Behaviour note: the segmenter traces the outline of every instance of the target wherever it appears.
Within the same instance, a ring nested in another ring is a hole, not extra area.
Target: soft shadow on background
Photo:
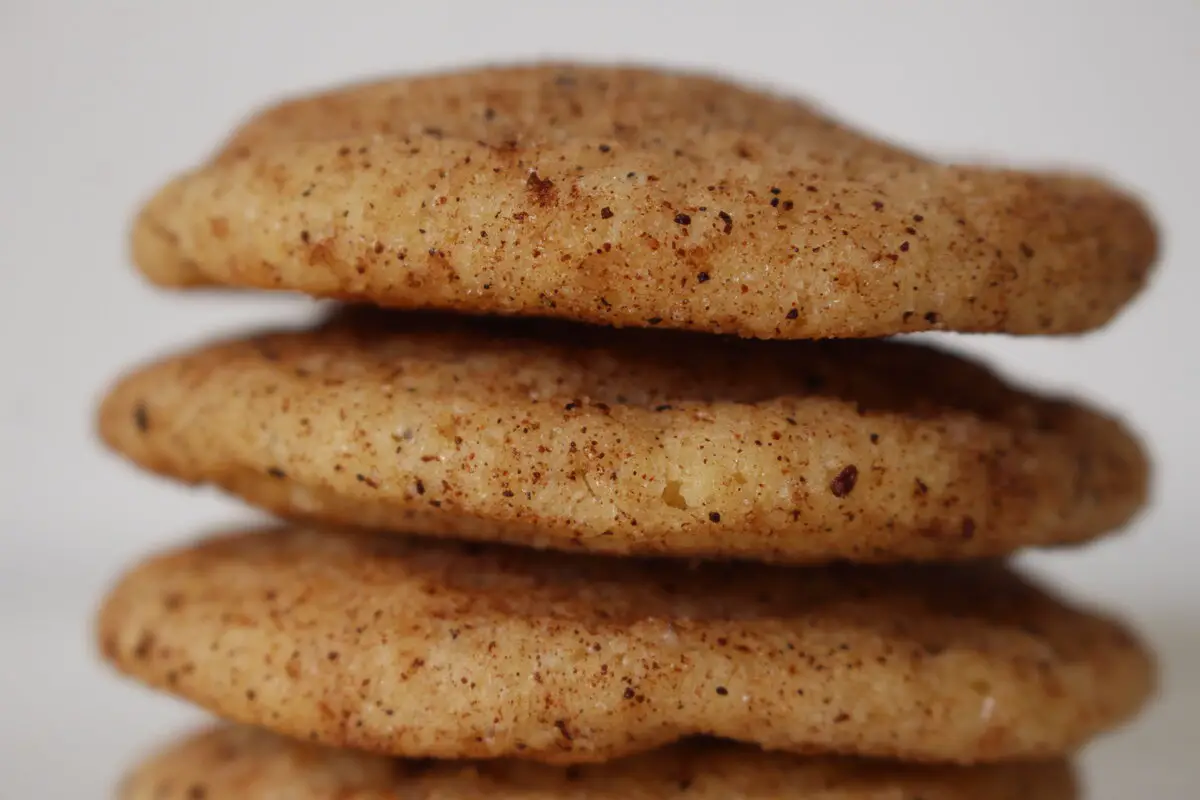
[[[231,502],[154,481],[102,454],[91,438],[91,403],[118,371],[156,352],[210,335],[302,317],[312,306],[297,299],[159,294],[141,285],[125,263],[125,232],[136,204],[164,177],[204,155],[252,106],[286,92],[373,74],[548,55],[650,62],[718,70],[807,94],[854,123],[943,154],[1100,169],[1145,196],[1159,215],[1166,247],[1152,288],[1108,330],[1085,338],[1050,340],[943,336],[938,340],[983,354],[1032,384],[1081,392],[1130,418],[1149,440],[1157,459],[1157,503],[1130,532],[1084,552],[1034,556],[1032,562],[1085,597],[1125,612],[1161,650],[1165,696],[1141,722],[1088,751],[1088,776],[1093,798],[1191,798],[1200,777],[1191,738],[1200,731],[1200,580],[1200,493],[1192,486],[1200,468],[1200,366],[1193,327],[1200,290],[1200,161],[1194,139],[1200,123],[1200,5],[1190,0],[973,3],[777,2],[438,3],[344,2],[175,3],[5,0],[0,6],[0,253],[7,301],[0,319],[4,374],[0,443],[0,762],[6,766],[1,796],[100,797],[135,755],[199,714],[120,681],[95,664],[88,627],[92,608],[115,571],[147,550],[252,515]]]

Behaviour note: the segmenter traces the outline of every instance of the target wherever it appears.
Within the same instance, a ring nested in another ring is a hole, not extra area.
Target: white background
[[[804,92],[860,124],[943,154],[992,156],[1024,164],[1060,163],[1102,169],[1145,195],[1160,216],[1165,256],[1150,291],[1109,329],[1079,340],[952,339],[964,348],[984,352],[1034,383],[1086,392],[1134,420],[1151,442],[1159,463],[1156,506],[1129,533],[1084,552],[1035,559],[1085,596],[1126,610],[1162,652],[1164,698],[1136,726],[1093,747],[1086,758],[1094,798],[1193,798],[1200,779],[1200,754],[1188,739],[1200,732],[1200,485],[1200,382],[1195,329],[1200,320],[1200,10],[1198,2],[789,2],[400,2],[47,2],[0,0],[0,266],[3,270],[0,357],[0,797],[99,798],[134,755],[195,716],[181,705],[123,683],[95,664],[88,627],[93,606],[117,569],[146,550],[248,514],[231,502],[144,477],[99,450],[90,437],[93,398],[118,370],[157,351],[210,333],[300,315],[306,304],[282,298],[173,296],[144,288],[124,262],[125,230],[135,205],[164,177],[200,158],[249,108],[280,93],[370,74],[544,55],[628,59],[719,69]]]

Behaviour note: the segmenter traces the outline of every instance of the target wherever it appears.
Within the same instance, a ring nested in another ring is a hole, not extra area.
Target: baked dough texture
[[[403,308],[438,308],[485,314],[547,315],[619,326],[661,326],[766,338],[874,337],[930,329],[1038,334],[1082,332],[1105,324],[1142,288],[1157,253],[1156,231],[1144,208],[1121,191],[1091,177],[940,163],[850,129],[802,102],[711,77],[628,67],[548,64],[483,68],[351,86],[281,103],[249,119],[209,161],[169,182],[140,211],[132,236],[133,259],[149,279],[166,286],[220,285],[290,291]]]
[[[510,760],[468,761],[402,760],[305,744],[251,728],[221,726],[197,733],[157,753],[131,771],[117,793],[117,800],[192,800],[196,798],[252,800],[632,800],[914,800],[1075,800],[1078,788],[1070,766],[1062,761],[979,767],[908,766],[846,759],[798,758],[725,742],[689,742],[603,765],[555,767]]]
[[[579,556],[517,548],[362,533],[272,529],[216,537],[151,559],[127,574],[112,591],[99,615],[98,638],[104,657],[121,671],[228,718],[317,743],[405,757],[468,758],[513,757],[560,764],[598,762],[651,750],[694,735],[709,735],[799,754],[839,754],[917,762],[972,763],[1059,758],[1127,719],[1146,701],[1155,683],[1150,655],[1122,625],[1052,598],[1000,564],[794,567]]]
[[[1006,554],[1023,546],[1077,543],[1122,527],[1146,500],[1148,466],[1138,441],[1121,423],[1083,405],[1025,393],[969,360],[926,347],[886,342],[761,342],[660,331],[619,331],[558,323],[350,311],[319,328],[245,337],[192,350],[137,370],[116,384],[100,410],[100,430],[107,443],[146,469],[188,482],[214,484],[282,516],[381,529],[607,553],[680,555],[792,562],[955,559]]]

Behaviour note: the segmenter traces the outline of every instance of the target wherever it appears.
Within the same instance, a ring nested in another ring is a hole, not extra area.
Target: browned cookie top
[[[250,119],[210,162],[168,184],[141,212],[133,236],[135,261],[152,280],[171,286],[217,284],[298,291],[383,305],[561,317],[624,326],[663,326],[768,338],[866,337],[929,329],[1054,333],[1083,331],[1105,323],[1141,288],[1156,251],[1156,234],[1142,207],[1113,188],[1090,178],[941,164],[846,128],[801,102],[704,76],[632,68],[556,64],[479,69],[354,86],[280,104]]]
[[[736,557],[781,561],[943,559],[1005,554],[1022,546],[1082,542],[1124,524],[1146,499],[1147,465],[1138,443],[1122,425],[1087,407],[1021,392],[976,363],[928,347],[876,341],[768,342],[660,331],[604,329],[558,323],[348,312],[322,328],[247,337],[196,349],[135,371],[112,389],[100,412],[100,430],[109,444],[145,468],[183,480],[215,484],[282,515],[377,528],[592,551]]]
[[[906,760],[968,763],[1061,756],[1133,715],[1154,685],[1151,658],[1125,627],[1062,603],[995,563],[929,566],[793,568],[586,556],[378,534],[318,532],[293,528],[234,534],[150,559],[124,576],[100,613],[98,636],[106,658],[127,674],[192,700],[222,716],[316,742],[409,757],[467,758],[516,757],[558,763],[599,762],[703,733],[798,753],[835,753]]]
[[[1078,794],[1070,766],[1061,761],[982,767],[923,767],[840,759],[799,758],[724,742],[691,742],[596,766],[552,767],[511,760],[465,761],[400,760],[307,744],[240,726],[221,726],[196,734],[159,752],[129,773],[118,793],[118,800],[227,800],[411,800],[675,800],[1029,800],[1073,800]]]

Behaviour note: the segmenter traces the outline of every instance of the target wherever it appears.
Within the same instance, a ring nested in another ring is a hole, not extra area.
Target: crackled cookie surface
[[[753,342],[683,333],[351,311],[319,328],[254,336],[200,348],[134,371],[113,389],[100,412],[100,430],[109,444],[145,468],[189,482],[216,484],[281,515],[376,528],[602,552],[717,556],[779,561],[945,559],[1009,553],[1021,546],[1081,542],[1123,525],[1145,500],[1148,468],[1138,443],[1121,424],[1081,405],[1024,394],[973,362],[925,347],[885,342]]]
[[[1106,323],[1142,287],[1156,252],[1156,232],[1142,207],[1119,191],[1092,178],[940,164],[848,129],[798,101],[702,76],[621,67],[544,65],[478,69],[354,86],[284,102],[249,119],[210,161],[168,183],[142,210],[133,235],[134,260],[150,279],[169,286],[220,285],[289,290],[397,307],[562,317],[621,326],[662,326],[767,338],[866,337],[929,329],[1051,334],[1083,331]]]
[[[513,757],[556,763],[600,762],[704,734],[786,751],[960,763],[1059,757],[1126,719],[1142,705],[1154,685],[1151,658],[1124,627],[1054,599],[994,562],[929,566],[796,568],[582,556],[396,536],[272,529],[214,538],[149,560],[126,575],[108,596],[97,623],[101,651],[119,670],[226,717],[313,742],[409,757],[470,758]]]
[[[509,760],[457,762],[395,759],[305,744],[250,728],[223,726],[195,734],[155,754],[130,773],[117,793],[118,800],[193,800],[197,798],[256,800],[393,800],[414,798],[449,800],[666,800],[680,797],[689,800],[902,800],[1073,800],[1078,794],[1071,768],[1063,761],[983,767],[916,767],[854,760],[799,758],[721,742],[689,742],[603,765],[554,767]]]

